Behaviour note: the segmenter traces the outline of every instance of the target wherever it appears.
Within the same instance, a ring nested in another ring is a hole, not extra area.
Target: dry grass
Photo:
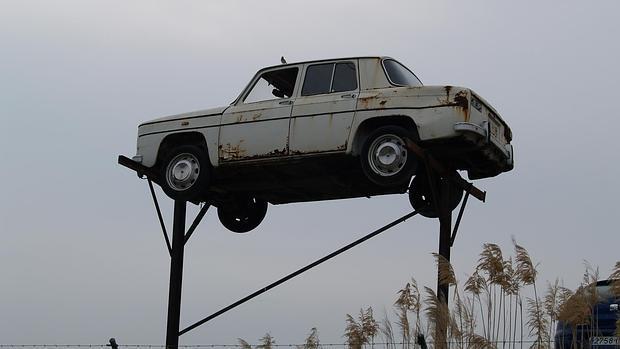
[[[424,301],[425,307],[425,314],[430,325],[430,334],[436,348],[441,346],[447,342],[446,333],[440,330],[448,327],[450,319],[450,315],[448,307],[444,302],[440,301],[435,292],[431,289],[427,287],[424,288],[426,295]]]
[[[374,346],[374,339],[381,329],[380,323],[374,319],[372,307],[368,307],[366,310],[360,309],[359,315],[357,320],[349,314],[346,315],[346,320],[345,337],[350,348],[360,348],[367,344]],[[391,334],[391,324],[389,330]]]
[[[548,338],[548,322],[542,311],[542,309],[539,305],[540,301],[536,299],[527,298],[527,306],[528,318],[526,324],[529,329],[529,334],[536,340],[531,346],[537,348],[542,348],[544,345],[549,343]]]
[[[273,347],[276,343],[275,339],[272,337],[270,333],[266,333],[260,340],[260,344],[256,346],[256,349],[272,349]]]
[[[384,317],[384,318],[381,324],[380,330],[383,336],[386,349],[393,349],[395,345],[395,342],[393,329],[392,324],[388,316],[385,312]]]
[[[438,281],[440,285],[444,285],[453,286],[457,284],[455,274],[453,268],[451,264],[445,257],[440,255],[437,253],[432,253],[436,261],[438,272]]]
[[[497,347],[495,346],[491,343],[484,337],[474,333],[471,333],[467,335],[468,342],[469,344],[468,348],[473,349],[493,349]]]
[[[320,347],[320,343],[318,331],[316,327],[312,327],[314,328],[311,328],[310,332],[307,337],[304,344],[303,349],[319,349]]]
[[[238,338],[239,347],[242,349],[252,349],[252,346],[246,341],[240,338]]]
[[[476,270],[481,270],[487,273],[489,283],[498,285],[502,283],[504,277],[503,273],[504,267],[504,262],[501,249],[498,245],[490,243],[483,244],[483,249],[480,256]]]
[[[591,315],[593,307],[599,299],[594,286],[599,278],[599,270],[586,263],[581,286],[574,292],[562,286],[558,279],[548,284],[542,297],[538,296],[537,284],[538,270],[527,250],[513,240],[514,256],[505,259],[501,248],[495,244],[484,244],[474,271],[460,288],[453,266],[442,256],[433,254],[438,270],[438,283],[451,287],[452,296],[449,307],[439,298],[433,289],[425,287],[423,301],[416,280],[412,278],[398,293],[394,303],[397,329],[386,312],[381,322],[375,320],[372,308],[360,309],[357,317],[346,314],[345,340],[349,349],[371,349],[375,347],[375,336],[382,335],[383,340],[380,346],[386,349],[427,349],[426,338],[431,337],[428,347],[455,349],[487,349],[492,348],[513,349],[527,347],[544,349],[552,347],[552,340],[557,322],[562,321],[573,329],[574,339],[577,326],[588,323],[595,328],[596,324]],[[317,328],[312,328],[304,343],[298,349],[321,349]],[[610,279],[618,280],[612,283],[612,291],[620,296],[620,261],[615,264]],[[254,349],[272,349],[276,342],[268,332]],[[252,349],[251,345],[238,338],[239,348]],[[620,318],[616,326],[616,335],[620,337]]]
[[[437,266],[439,284],[449,286],[454,290],[450,308],[441,301],[433,289],[424,286],[424,301],[420,302],[420,293],[414,278],[400,290],[394,304],[397,318],[396,322],[401,334],[402,348],[417,347],[412,339],[422,336],[431,336],[430,346],[436,348],[466,349],[473,348],[496,348],[509,349],[526,346],[533,348],[551,348],[555,329],[558,321],[563,321],[573,328],[580,324],[591,322],[592,308],[598,299],[591,285],[598,279],[598,270],[586,263],[582,286],[574,293],[562,286],[559,280],[547,284],[544,294],[539,298],[537,287],[538,270],[527,250],[513,240],[515,256],[505,259],[501,248],[495,244],[484,244],[474,272],[466,280],[461,291],[452,265],[442,256],[433,254]],[[380,328],[386,341],[385,348],[396,349],[391,321],[386,315]],[[351,348],[360,348],[369,342],[363,340],[349,341]],[[347,316],[347,332],[355,331],[354,318]],[[611,277],[620,280],[620,262],[617,262]],[[410,319],[411,314],[416,316],[415,326]],[[426,321],[421,321],[419,315],[422,310]],[[534,297],[522,296],[533,293]],[[426,322],[425,331],[421,323]],[[445,333],[437,329],[446,329]]]
[[[515,250],[515,256],[516,266],[515,275],[518,280],[524,285],[530,285],[534,284],[537,276],[537,271],[526,249],[518,244],[513,237],[513,242]]]

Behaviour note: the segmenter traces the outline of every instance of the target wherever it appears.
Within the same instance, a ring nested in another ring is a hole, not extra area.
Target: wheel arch
[[[417,125],[415,123],[409,116],[403,115],[391,115],[389,116],[380,116],[368,118],[360,123],[356,130],[351,147],[351,155],[357,156],[361,153],[362,147],[366,139],[372,131],[379,127],[389,125],[399,126],[411,131],[415,141],[419,141],[419,137]]]
[[[192,145],[200,147],[205,153],[210,163],[211,161],[209,155],[207,143],[205,138],[203,134],[199,132],[191,131],[193,132],[185,132],[169,134],[163,138],[159,146],[157,156],[156,166],[160,165],[162,160],[170,150],[179,145]]]

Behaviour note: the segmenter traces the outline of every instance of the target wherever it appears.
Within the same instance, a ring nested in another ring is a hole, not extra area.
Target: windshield
[[[383,61],[383,65],[387,76],[389,80],[393,85],[402,86],[422,86],[421,81],[410,70],[400,63],[392,59],[387,59]]]
[[[604,300],[607,299],[611,299],[620,298],[620,285],[614,287],[614,286],[613,282],[606,282],[603,284],[598,284],[596,287],[596,291],[599,298]]]

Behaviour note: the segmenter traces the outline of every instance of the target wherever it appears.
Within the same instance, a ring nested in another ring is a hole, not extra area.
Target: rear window
[[[421,81],[407,68],[398,62],[391,59],[387,59],[383,61],[383,65],[388,78],[391,83],[395,85],[402,86],[422,86]]]

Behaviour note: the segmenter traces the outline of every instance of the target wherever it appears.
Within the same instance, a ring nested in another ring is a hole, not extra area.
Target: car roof
[[[282,67],[298,65],[303,64],[313,63],[317,63],[331,61],[345,60],[362,59],[394,59],[387,56],[355,56],[353,57],[347,57],[333,58],[313,60],[294,62],[269,66],[262,68],[259,71],[275,68]]]
[[[600,280],[596,282],[596,286],[606,286],[610,285],[614,282],[620,281],[620,279],[616,280],[617,279],[609,279],[607,280]]]

